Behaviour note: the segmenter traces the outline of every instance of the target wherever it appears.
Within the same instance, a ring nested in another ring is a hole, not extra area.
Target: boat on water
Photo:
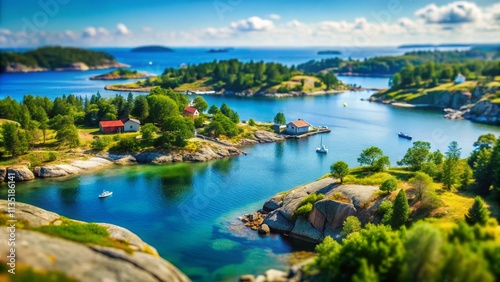
[[[404,138],[410,140],[412,140],[412,136],[411,135],[400,132],[399,131],[398,135],[400,138]]]
[[[110,191],[103,190],[103,191],[100,195],[99,193],[99,198],[104,198],[112,195],[114,193]]]
[[[317,153],[327,154],[328,153],[328,149],[327,146],[322,143],[322,135],[321,137],[321,141],[320,148],[319,146],[316,150]]]

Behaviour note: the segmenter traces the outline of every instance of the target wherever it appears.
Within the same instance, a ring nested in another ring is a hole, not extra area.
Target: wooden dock
[[[310,131],[306,133],[298,135],[292,135],[282,134],[280,135],[287,139],[298,139],[307,137],[318,134],[327,133],[331,132],[331,129],[327,128],[318,128],[318,129]]]

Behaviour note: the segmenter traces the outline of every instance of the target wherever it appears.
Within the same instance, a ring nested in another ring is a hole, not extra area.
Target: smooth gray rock
[[[292,230],[289,234],[291,238],[292,237],[308,241],[317,242],[321,242],[322,238],[322,232],[313,227],[309,221],[303,217],[299,216],[296,221]]]
[[[263,206],[263,210],[266,212],[270,212],[279,208],[282,207],[283,203],[283,199],[285,195],[286,194],[279,194],[274,196],[265,202]]]
[[[275,133],[261,130],[254,132],[254,137],[256,138],[259,143],[270,143],[283,141],[286,139],[285,138]]]
[[[283,233],[287,233],[291,231],[293,227],[293,225],[287,218],[283,216],[279,209],[274,211],[273,211],[267,215],[267,216],[262,223],[268,225],[271,231],[279,232]]]
[[[269,234],[271,232],[270,227],[266,224],[262,224],[259,228],[258,232],[261,234]]]
[[[7,167],[7,176],[8,178],[9,174],[13,174],[14,176],[14,181],[26,181],[33,180],[35,177],[32,171],[25,166],[15,166],[11,167]]]

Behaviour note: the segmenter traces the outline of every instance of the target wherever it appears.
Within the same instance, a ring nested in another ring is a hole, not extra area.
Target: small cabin
[[[293,135],[297,135],[301,134],[306,133],[309,131],[311,125],[307,122],[301,119],[297,119],[299,120],[293,121],[291,122],[286,125],[286,133],[289,134]]]
[[[199,116],[199,112],[196,108],[188,106],[186,106],[183,111],[183,116],[190,117],[194,118]]]
[[[459,73],[455,79],[454,81],[456,85],[457,84],[464,83],[466,81],[466,77],[460,73]]]
[[[100,131],[103,133],[117,133],[124,132],[124,125],[122,121],[120,120],[114,120],[110,121],[100,121],[99,124]]]
[[[136,119],[128,117],[121,120],[123,122],[124,126],[124,132],[135,132],[139,131],[140,127],[140,121]]]

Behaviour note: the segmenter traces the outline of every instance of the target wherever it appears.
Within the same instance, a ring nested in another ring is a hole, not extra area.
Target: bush
[[[57,152],[49,152],[48,157],[48,161],[51,162],[49,161],[54,161],[58,159],[58,155],[59,156]]]
[[[390,225],[390,221],[392,216],[393,208],[393,203],[387,200],[381,203],[378,209],[378,213],[382,216],[381,223],[386,225]]]
[[[435,163],[431,162],[423,163],[421,171],[432,177],[433,179],[438,180],[440,175],[440,171],[438,167]]]
[[[255,126],[256,124],[255,120],[252,118],[250,118],[248,124],[251,126]]]
[[[113,136],[113,140],[115,141],[119,141],[121,138],[122,137],[118,134],[117,134]]]
[[[361,230],[361,224],[358,218],[354,216],[348,216],[344,222],[343,224],[343,228],[341,232],[341,235],[345,237],[346,236],[352,233],[357,232]]]
[[[92,149],[99,151],[101,151],[105,149],[110,143],[110,138],[108,137],[100,137],[100,138],[93,140],[91,144]]]
[[[314,204],[316,202],[323,199],[325,195],[321,194],[312,193],[302,200],[299,206],[299,207],[308,203]]]
[[[317,88],[322,86],[322,83],[318,81],[315,81],[314,83],[314,87]]]
[[[306,203],[306,204],[299,206],[299,207],[295,212],[296,215],[301,216],[307,217],[312,210],[313,206],[314,205],[310,203]]]
[[[397,181],[395,178],[391,178],[386,180],[380,185],[379,189],[383,191],[391,192],[396,190],[397,188]]]
[[[115,151],[130,152],[134,152],[139,150],[140,146],[139,141],[134,137],[130,138],[126,138],[120,139],[120,140],[116,146],[112,148]]]

